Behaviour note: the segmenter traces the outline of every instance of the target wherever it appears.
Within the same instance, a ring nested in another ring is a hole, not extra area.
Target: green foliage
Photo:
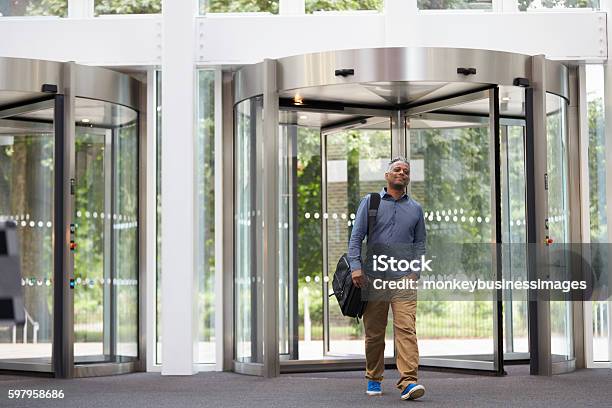
[[[54,16],[67,17],[67,0],[31,0],[28,4],[25,11],[27,11],[22,15],[35,16]]]
[[[95,0],[95,15],[112,14],[150,14],[161,13],[162,4],[161,0]]]
[[[278,12],[278,0],[208,0],[208,2],[201,0],[200,5],[201,12],[219,13],[232,12],[267,12],[277,14]]]
[[[382,11],[384,4],[384,0],[306,0],[305,5],[306,13],[312,13],[316,11],[338,11],[361,10],[375,10]]]

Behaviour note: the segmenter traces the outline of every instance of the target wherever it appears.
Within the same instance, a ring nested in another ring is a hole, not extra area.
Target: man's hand
[[[352,280],[355,286],[359,288],[363,288],[366,286],[367,280],[365,275],[361,269],[352,272]]]

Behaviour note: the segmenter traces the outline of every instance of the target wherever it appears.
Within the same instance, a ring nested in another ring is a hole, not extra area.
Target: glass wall
[[[198,93],[196,159],[196,182],[197,236],[196,259],[198,282],[198,315],[199,363],[215,363],[215,358],[215,257],[215,199],[214,148],[215,134],[214,119],[215,103],[214,96],[215,72],[211,70],[199,70],[198,75]]]
[[[53,238],[54,226],[54,195],[55,143],[53,123],[34,123],[1,119],[0,124],[0,220],[16,222],[17,228],[18,247],[22,278],[21,283],[23,289],[26,320],[25,325],[0,324],[0,363],[11,362],[45,364],[51,372],[51,362],[53,330],[54,248]],[[52,102],[46,110],[53,114]]]
[[[588,150],[590,231],[591,266],[597,274],[602,272],[604,276],[609,264],[607,247],[608,239],[606,189],[605,129],[604,94],[604,65],[586,65],[587,118],[589,135]],[[609,315],[608,302],[602,301],[592,302],[593,334],[593,361],[609,361],[608,335]]]

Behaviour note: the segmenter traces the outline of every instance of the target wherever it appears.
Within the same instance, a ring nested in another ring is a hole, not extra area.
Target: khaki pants
[[[384,365],[385,333],[387,324],[389,305],[391,305],[393,315],[394,335],[394,341],[397,354],[396,362],[400,377],[397,386],[401,391],[410,384],[417,382],[417,376],[419,356],[415,324],[416,324],[416,312],[417,304],[416,300],[407,300],[397,299],[390,302],[380,301],[368,302],[363,318],[365,332],[366,378],[370,380],[383,381]]]

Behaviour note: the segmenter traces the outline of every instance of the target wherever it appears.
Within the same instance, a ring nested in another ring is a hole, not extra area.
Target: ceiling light
[[[500,99],[505,102],[511,101],[510,100],[511,98],[509,96],[505,96]]]
[[[300,115],[299,118],[301,120],[305,120],[309,118],[305,115]]]
[[[303,98],[298,94],[297,93],[294,97],[294,104],[297,105],[303,105]]]
[[[86,118],[84,118],[80,121],[83,123],[90,123],[90,119]]]

